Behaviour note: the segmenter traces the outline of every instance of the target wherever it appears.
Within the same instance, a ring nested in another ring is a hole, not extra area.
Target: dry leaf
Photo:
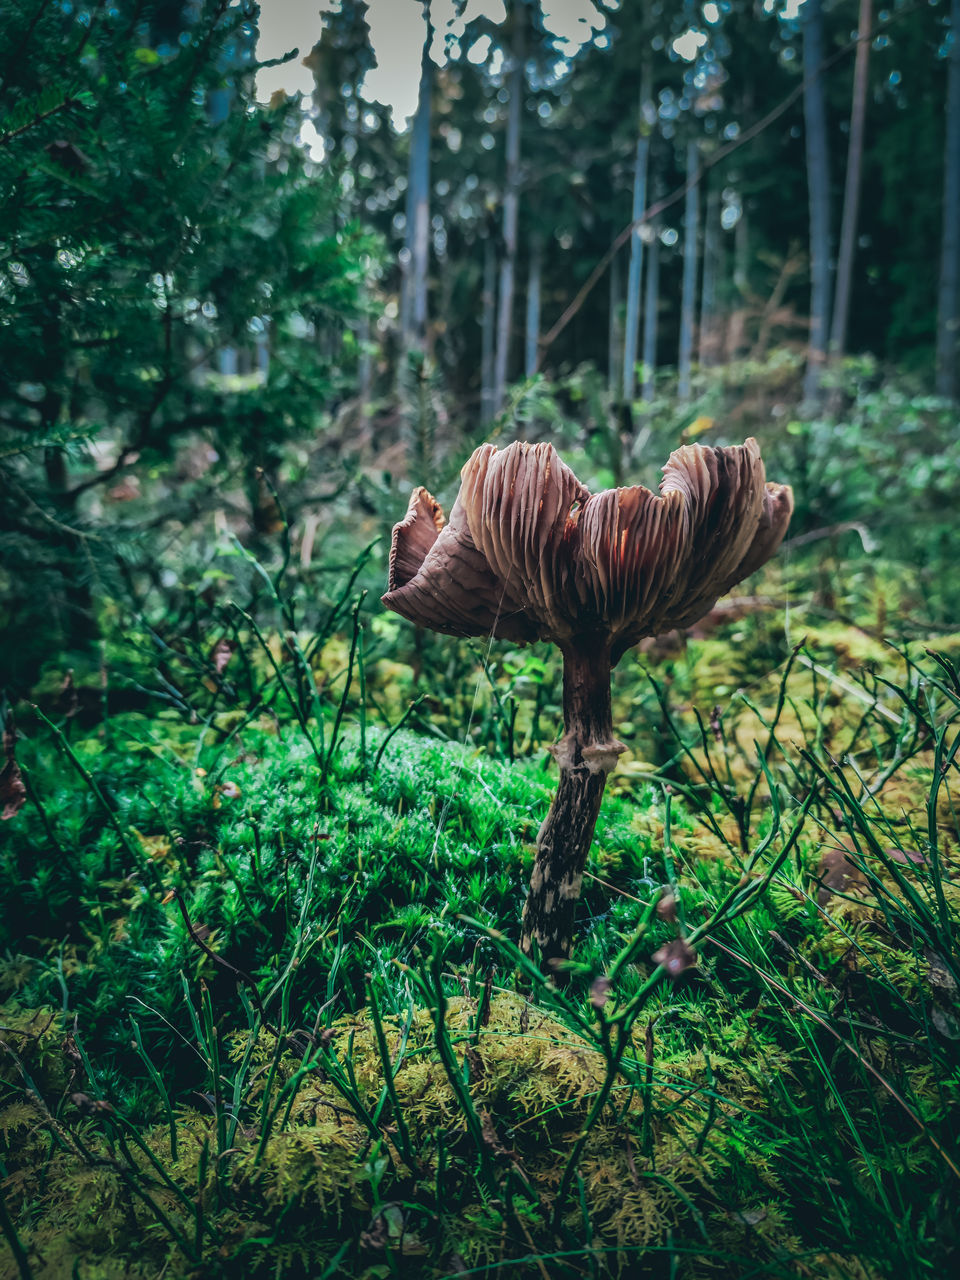
[[[861,869],[849,858],[847,848],[838,847],[826,850],[822,856],[817,878],[819,886],[817,897],[818,904],[822,907],[836,894],[868,889],[868,881]]]
[[[590,989],[590,1002],[595,1009],[602,1009],[608,1000],[612,986],[611,980],[604,975],[601,975],[594,979]]]
[[[903,864],[913,864],[924,865],[926,860],[923,854],[914,850],[902,850],[894,848],[889,848],[886,853],[893,861]]]
[[[510,1154],[498,1135],[492,1118],[489,1112],[481,1109],[479,1115],[481,1122],[481,1131],[483,1140],[496,1154]]]
[[[222,673],[234,654],[236,647],[234,642],[222,637],[216,643],[211,654],[211,660],[218,675]]]
[[[944,958],[940,953],[928,947],[924,949],[924,954],[930,966],[928,977],[931,985],[943,991],[953,993],[957,988],[956,980],[950,971]]]
[[[26,789],[17,763],[11,757],[0,771],[0,804],[3,808],[0,812],[0,820],[7,821],[14,817],[24,805],[26,800]]]
[[[3,749],[6,756],[6,763],[0,771],[0,820],[6,821],[14,817],[26,802],[26,790],[19,767],[15,759],[16,734],[12,727],[8,724],[3,733]]]
[[[675,895],[668,890],[659,900],[656,907],[656,913],[658,917],[666,921],[675,922],[677,918],[676,903]]]
[[[71,1102],[85,1115],[94,1115],[100,1113],[111,1113],[115,1110],[110,1103],[104,1100],[91,1098],[87,1093],[75,1092],[70,1095]]]

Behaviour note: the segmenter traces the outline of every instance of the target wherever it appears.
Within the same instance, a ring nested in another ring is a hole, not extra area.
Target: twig
[[[247,973],[229,963],[210,949],[196,931],[187,911],[179,890],[173,888],[165,900],[172,898],[176,901],[189,934],[194,943],[215,963],[241,979],[250,988],[255,1005],[264,1025],[270,1029],[266,1014],[256,981]]]

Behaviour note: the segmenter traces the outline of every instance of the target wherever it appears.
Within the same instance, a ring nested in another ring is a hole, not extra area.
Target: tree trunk
[[[542,255],[541,240],[537,233],[531,237],[526,313],[525,338],[525,376],[532,379],[537,369],[539,332],[540,328]]]
[[[404,278],[401,313],[401,350],[403,359],[411,349],[423,349],[426,336],[430,227],[430,143],[433,64],[429,55],[433,34],[429,3],[424,3],[427,27],[422,53],[418,104],[412,128],[407,190],[405,250],[403,266]]]
[[[649,139],[643,131],[645,127],[641,121],[641,132],[636,145],[632,208],[633,231],[631,236],[625,325],[622,397],[625,404],[631,403],[635,395],[636,368],[638,356],[642,263],[644,245],[640,220],[646,208],[646,193],[649,151]]]
[[[939,395],[957,398],[960,387],[958,376],[958,345],[960,341],[960,0],[952,0],[950,14],[952,41],[948,70],[942,237],[936,349],[936,388]]]
[[[620,253],[615,251],[610,264],[609,287],[608,351],[608,393],[611,402],[615,401],[621,372],[620,357],[620,321],[619,317],[620,301]]]
[[[805,141],[809,199],[810,235],[811,314],[807,366],[804,383],[804,395],[809,401],[818,399],[821,373],[825,362],[829,325],[830,291],[830,187],[825,96],[821,68],[823,60],[823,29],[822,0],[806,0],[802,10],[803,36]]]
[[[730,361],[739,358],[746,344],[747,314],[750,302],[749,259],[750,246],[749,225],[745,208],[741,212],[734,231],[733,264],[733,281],[736,298],[733,309],[727,319],[724,352],[726,360]]]
[[[359,296],[363,311],[356,330],[359,353],[358,358],[358,397],[361,408],[366,407],[371,395],[373,379],[373,349],[368,297],[366,284],[360,290]]]
[[[696,304],[699,210],[699,181],[698,148],[696,142],[689,142],[687,149],[687,186],[685,206],[683,260],[683,275],[678,372],[678,393],[681,400],[689,399],[691,392],[691,377]]]
[[[750,290],[749,273],[749,257],[750,247],[749,226],[746,210],[742,209],[734,231],[734,270],[733,277],[734,285],[743,305],[747,302]]]
[[[510,70],[508,81],[509,100],[505,152],[506,168],[503,207],[503,255],[500,266],[499,299],[494,380],[494,410],[499,412],[503,404],[508,377],[517,245],[520,178],[520,140],[524,75],[524,14],[519,0],[512,7],[514,27]]]
[[[654,398],[657,355],[659,296],[659,259],[660,255],[659,222],[654,222],[653,227],[653,236],[648,247],[644,308],[643,345],[643,400],[650,401]]]
[[[488,424],[495,415],[494,356],[496,313],[496,254],[492,235],[484,239],[484,255],[481,334],[481,416],[483,425]]]
[[[835,288],[830,345],[831,357],[839,358],[845,354],[858,220],[866,108],[869,77],[869,58],[872,28],[872,0],[860,0],[857,50],[856,54],[843,211]]]
[[[718,272],[720,251],[720,192],[715,182],[708,189],[705,216],[698,358],[701,366],[715,365],[718,361],[719,336],[717,325],[716,300],[716,284]]]
[[[740,170],[734,170],[730,176],[731,184],[737,192],[740,205],[740,215],[734,228],[733,267],[734,303],[725,323],[724,358],[728,361],[739,359],[747,345],[747,328],[748,314],[751,303],[750,268],[750,230],[746,199],[743,187],[743,176]],[[748,75],[739,96],[739,111],[742,119],[753,119],[755,96],[753,78]]]
[[[563,678],[564,734],[554,750],[561,773],[557,793],[539,833],[537,855],[523,915],[522,947],[528,954],[536,938],[544,967],[568,957],[572,946],[576,905],[580,895],[583,873],[593,836],[608,773],[615,769],[618,755],[626,748],[613,737],[610,683],[611,661],[609,638],[598,636],[594,642],[571,643],[563,647]]]

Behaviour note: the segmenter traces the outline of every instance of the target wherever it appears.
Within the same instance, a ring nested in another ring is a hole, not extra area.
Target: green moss
[[[541,1258],[555,1275],[688,1277],[912,1274],[955,1247],[957,1086],[955,765],[944,770],[930,732],[914,734],[909,707],[894,731],[863,683],[853,692],[797,664],[774,741],[766,738],[779,683],[765,677],[698,727],[691,713],[671,710],[670,751],[609,789],[584,882],[575,973],[564,1005],[515,969],[514,942],[537,833],[552,792],[551,764],[534,757],[508,763],[476,749],[400,732],[373,771],[380,730],[343,737],[322,787],[314,755],[296,726],[262,719],[225,745],[200,726],[128,717],[71,742],[103,798],[37,740],[18,751],[45,815],[28,806],[2,831],[4,1019],[0,1127],[6,1194],[36,1277],[103,1275],[298,1276],[445,1276]],[[769,836],[774,857],[811,788],[817,801],[761,903],[699,944],[697,966],[647,997],[604,1107],[580,1149],[576,1144],[607,1071],[592,990],[663,885],[673,885],[678,920],[654,918],[638,955],[618,972],[610,1008],[623,1007],[654,971],[653,952],[701,923],[740,885],[745,854]],[[843,847],[862,879],[817,904],[822,854]],[[441,982],[454,1066],[438,1051],[435,982]],[[559,1215],[555,1203],[574,1150],[579,1162]],[[369,1009],[381,1011],[391,1089]],[[950,699],[941,696],[933,728],[950,734]],[[494,992],[487,1022],[479,1020],[487,981]],[[759,775],[755,743],[766,748],[767,775]]]
[[[539,1250],[550,1248],[549,1213],[566,1163],[604,1074],[602,1058],[563,1023],[507,992],[493,997],[486,1025],[478,1026],[476,1000],[451,998],[446,1020],[496,1167],[515,1171],[516,1206],[479,1201],[469,1172],[476,1162],[455,1093],[434,1048],[435,1026],[426,1010],[414,1010],[404,1037],[398,1023],[388,1019],[384,1033],[395,1068],[396,1099],[416,1153],[416,1171],[403,1164],[394,1126],[385,1115],[377,1143],[322,1068],[311,1073],[298,1091],[287,1122],[262,1148],[257,1125],[241,1124],[229,1152],[215,1162],[216,1121],[194,1108],[178,1114],[178,1157],[173,1159],[165,1126],[145,1130],[143,1143],[209,1219],[217,1242],[197,1251],[201,1274],[260,1274],[260,1268],[280,1265],[298,1274],[329,1262],[342,1240],[353,1240],[359,1257],[369,1251],[379,1204],[402,1204],[399,1256],[404,1234],[417,1238],[420,1275],[441,1275],[451,1250],[468,1266],[491,1266],[525,1249],[524,1231]],[[196,1215],[155,1178],[149,1158],[136,1147],[117,1148],[121,1130],[108,1110],[85,1116],[69,1105],[57,1125],[61,1148],[51,1156],[39,1105],[25,1121],[22,1102],[3,1111],[9,1179],[29,1206],[21,1238],[41,1260],[37,1277],[68,1275],[74,1261],[105,1268],[127,1259],[136,1275],[175,1256],[154,1212],[129,1192],[130,1178],[137,1179],[183,1241],[195,1240]],[[734,1164],[749,1174],[735,1143],[723,1142],[700,1154],[692,1140],[702,1124],[701,1104],[675,1082],[649,1094],[625,1086],[591,1133],[581,1166],[581,1195],[563,1213],[561,1231],[577,1236],[589,1220],[592,1244],[604,1260],[604,1275],[632,1275],[641,1252],[710,1210],[717,1171]],[[359,1101],[369,1114],[376,1110],[384,1074],[369,1016],[358,1014],[335,1021],[327,1038],[333,1059],[350,1060]],[[243,1103],[253,1111],[277,1042],[265,1034],[253,1057],[253,1085]],[[279,1077],[289,1079],[298,1065],[292,1055],[281,1055]],[[284,1220],[282,1250],[266,1226]],[[233,1037],[231,1059],[242,1057],[246,1036]],[[769,1243],[782,1248],[788,1236],[771,1230]],[[760,1178],[768,1193],[778,1187],[772,1174]],[[695,1058],[685,1063],[691,1079],[700,1074]],[[656,1107],[646,1131],[645,1108]]]

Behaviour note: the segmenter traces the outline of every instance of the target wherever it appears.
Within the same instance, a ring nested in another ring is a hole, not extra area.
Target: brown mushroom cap
[[[424,488],[414,490],[405,519],[394,527],[388,589],[382,603],[421,626],[461,636],[491,635],[520,642],[541,638],[563,643],[583,635],[608,634],[615,659],[644,636],[690,625],[711,610],[717,598],[771,557],[783,539],[794,506],[790,487],[767,484],[757,441],[749,438],[742,446],[713,448],[695,444],[676,449],[665,466],[659,496],[640,485],[590,495],[551,445],[516,443],[500,451],[488,443],[477,449],[461,471],[461,489],[446,527],[440,507]]]
[[[394,527],[389,564],[388,590],[381,602],[417,624],[441,632],[465,637],[493,634],[522,644],[539,638],[539,631],[499,580],[473,542],[459,497],[451,512],[450,522],[444,526],[442,508],[423,487],[413,491],[405,518]]]
[[[412,492],[405,518],[395,526],[393,532],[388,571],[388,589],[392,591],[413,579],[419,570],[445,524],[445,519],[441,506],[424,487],[418,487]]]

